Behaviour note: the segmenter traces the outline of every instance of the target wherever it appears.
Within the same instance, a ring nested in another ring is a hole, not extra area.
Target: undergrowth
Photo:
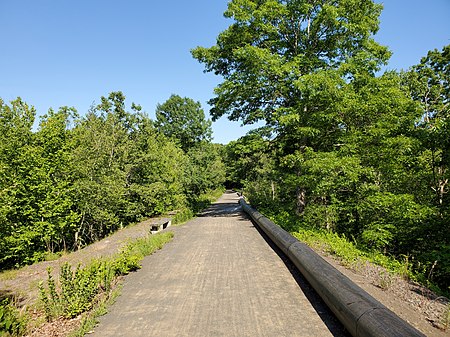
[[[9,298],[7,298],[0,301],[0,336],[20,336],[25,332],[27,324],[28,318],[26,314],[19,311]]]
[[[166,243],[171,240],[173,236],[173,232],[165,232],[135,240],[127,245],[121,252],[109,258],[93,260],[84,266],[78,265],[75,269],[67,263],[61,266],[58,281],[55,280],[50,269],[48,271],[48,277],[46,283],[42,282],[39,287],[40,301],[43,310],[48,321],[52,320],[59,317],[72,318],[90,310],[102,312],[101,308],[111,297],[112,292],[119,276],[125,275],[140,268],[140,262],[144,256],[149,255],[161,248]]]
[[[212,190],[202,194],[189,202],[189,207],[182,210],[176,213],[172,218],[172,224],[181,224],[186,222],[191,219],[199,212],[210,206],[212,202],[216,201],[224,192],[224,188],[217,188],[219,189]]]
[[[425,269],[415,264],[412,258],[408,256],[402,256],[401,260],[385,255],[379,251],[366,249],[367,248],[357,244],[356,241],[332,231],[304,226],[294,217],[284,212],[275,214],[267,212],[270,219],[289,232],[298,239],[312,247],[326,252],[338,258],[344,266],[355,268],[367,262],[370,262],[386,269],[386,274],[380,280],[380,287],[388,286],[390,281],[389,275],[398,275],[402,278],[419,282],[437,293],[448,297],[450,292],[440,289],[430,281],[426,274]]]

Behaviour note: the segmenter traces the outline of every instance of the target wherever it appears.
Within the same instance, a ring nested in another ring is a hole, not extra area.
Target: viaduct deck
[[[320,336],[347,336],[344,329],[286,258],[270,244],[241,210],[236,193],[226,193],[217,202],[195,219],[180,227],[170,228],[176,232],[174,240],[158,252],[144,259],[143,268],[127,277],[121,295],[106,315],[102,317],[94,332],[94,336]]]

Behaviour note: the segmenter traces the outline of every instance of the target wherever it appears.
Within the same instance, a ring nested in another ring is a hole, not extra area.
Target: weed
[[[192,210],[190,209],[185,209],[176,213],[172,219],[172,221],[174,225],[179,224],[181,224],[189,220],[194,217],[194,214]]]
[[[175,225],[184,223],[193,218],[195,215],[197,213],[211,205],[211,203],[219,198],[223,194],[224,190],[220,187],[219,189],[213,190],[202,194],[189,202],[189,208],[185,208],[177,212],[172,218],[172,223]]]
[[[97,304],[106,301],[109,297],[115,281],[118,276],[125,275],[140,268],[140,260],[145,256],[150,254],[159,249],[173,237],[173,233],[169,232],[149,236],[130,243],[119,253],[111,258],[100,260],[93,260],[85,266],[78,265],[74,270],[71,265],[67,263],[61,266],[59,276],[59,284],[57,285],[49,268],[46,287],[43,282],[39,285],[39,297],[47,319],[50,321],[55,318],[60,317],[72,318],[90,310]]]
[[[393,275],[398,275],[405,279],[418,280],[421,276],[420,272],[413,273],[413,262],[411,258],[407,256],[404,257],[403,261],[399,261],[378,251],[362,249],[356,244],[354,240],[350,240],[346,237],[331,231],[309,227],[304,227],[291,216],[281,214],[270,217],[283,228],[294,228],[292,235],[314,248],[319,249],[339,258],[342,264],[348,267],[354,268],[369,261],[386,269],[386,274],[380,275],[379,286],[384,289],[390,286]],[[289,221],[289,223],[284,222]]]
[[[375,281],[375,285],[384,290],[385,290],[389,289],[392,285],[394,281],[394,276],[391,272],[384,270],[383,270],[379,272],[377,276],[377,280]]]
[[[0,274],[0,280],[3,281],[15,279],[17,277],[18,271],[17,269],[12,269],[10,270],[1,271]]]
[[[62,256],[68,253],[65,252],[63,251],[61,252],[46,252],[43,256],[43,261],[53,261],[58,259]]]
[[[90,332],[95,326],[98,322],[98,317],[99,317],[107,313],[107,307],[115,302],[115,301],[120,294],[121,288],[120,286],[111,292],[109,298],[105,298],[100,302],[98,304],[94,309],[82,318],[81,325],[74,331],[69,334],[69,337],[80,337],[84,336]]]
[[[8,335],[17,336],[21,335],[25,331],[28,319],[26,315],[21,313],[20,312],[9,299],[5,299],[0,302],[0,335]]]
[[[448,303],[444,310],[444,311],[442,315],[442,324],[445,331],[446,331],[450,329],[450,303]]]

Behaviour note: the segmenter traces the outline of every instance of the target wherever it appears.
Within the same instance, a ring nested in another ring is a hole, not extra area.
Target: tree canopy
[[[269,0],[260,1],[244,0],[231,0],[224,16],[234,19],[234,23],[218,36],[216,45],[210,48],[198,47],[192,51],[193,56],[205,65],[205,70],[222,76],[223,81],[215,90],[216,96],[209,101],[212,106],[211,114],[214,120],[228,113],[230,120],[241,120],[246,124],[264,120],[270,125],[278,125],[287,114],[302,111],[307,108],[300,80],[303,76],[333,69],[340,69],[342,75],[351,76],[362,67],[367,71],[375,71],[381,63],[388,59],[389,53],[386,48],[379,45],[371,38],[378,29],[378,18],[382,7],[370,0],[283,1]]]
[[[214,144],[203,141],[201,150],[185,152],[177,142],[158,131],[139,105],[132,104],[131,111],[126,110],[125,95],[121,92],[113,92],[100,99],[100,104],[94,106],[81,118],[74,108],[62,107],[56,111],[50,109],[47,114],[40,117],[38,130],[33,131],[36,110],[19,98],[8,104],[0,100],[0,268],[4,269],[42,260],[46,254],[80,248],[111,233],[117,229],[145,218],[174,210],[182,210],[193,206],[201,194],[216,188],[220,188],[224,181],[224,172],[219,151]]]
[[[211,141],[212,135],[211,121],[206,119],[205,115],[200,103],[186,97],[183,98],[178,95],[171,95],[169,99],[162,104],[157,104],[155,125],[158,130],[168,137],[173,139],[179,142],[182,148],[186,151],[190,148],[203,141]]]

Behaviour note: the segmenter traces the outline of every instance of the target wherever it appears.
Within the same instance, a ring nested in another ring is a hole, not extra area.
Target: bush
[[[45,287],[43,281],[39,286],[40,298],[47,320],[51,321],[53,318],[60,317],[73,318],[84,312],[91,310],[94,306],[96,302],[100,302],[108,298],[111,290],[118,276],[125,275],[140,268],[140,262],[144,256],[149,255],[158,249],[162,248],[164,244],[172,239],[174,233],[166,232],[139,239],[129,244],[118,254],[108,259],[98,260],[93,260],[87,265],[83,267],[79,264],[74,271],[71,265],[66,263],[60,267],[59,284],[56,283],[52,275],[52,271],[48,268],[48,278]]]
[[[27,319],[25,315],[22,315],[17,308],[13,305],[9,299],[5,299],[0,302],[0,336],[6,336],[10,335],[15,336],[21,335],[25,331]]]

